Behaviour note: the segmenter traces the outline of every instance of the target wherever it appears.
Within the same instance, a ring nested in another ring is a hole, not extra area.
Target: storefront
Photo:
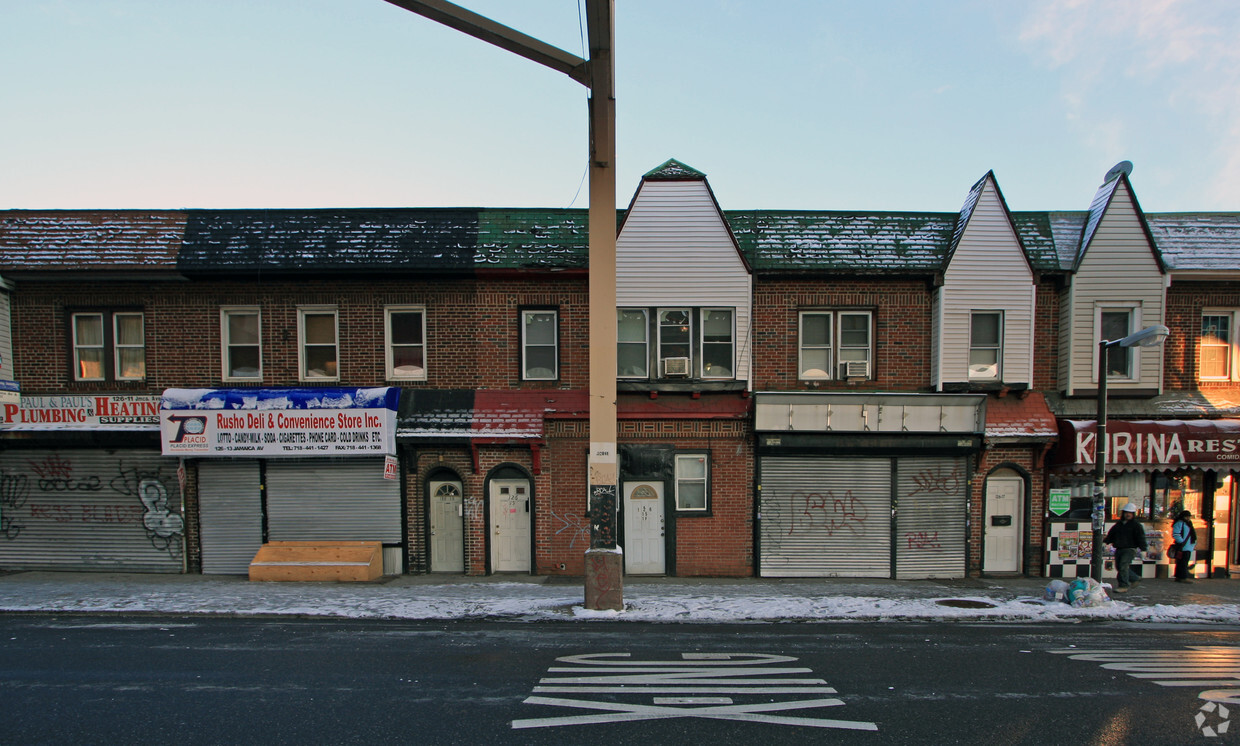
[[[160,455],[157,395],[102,395],[26,396],[3,403],[0,432],[0,566],[13,569],[182,573],[186,565],[183,495],[177,460]]]
[[[203,574],[244,574],[261,544],[267,541],[380,541],[384,545],[384,574],[403,573],[403,500],[395,447],[395,421],[400,389],[383,387],[360,389],[268,389],[166,390],[158,414],[164,455],[195,460]]]
[[[985,397],[969,395],[765,393],[755,395],[755,424],[758,442],[757,542],[759,575],[770,577],[807,577],[958,578],[965,577],[968,545],[970,479],[974,458],[981,451],[985,417]]]
[[[1191,511],[1198,538],[1193,573],[1200,578],[1224,574],[1237,559],[1235,520],[1237,513],[1236,469],[1240,469],[1240,420],[1145,421],[1107,420],[1106,512],[1109,529],[1126,503],[1134,503],[1145,528],[1150,550],[1134,570],[1144,577],[1165,577],[1170,573],[1166,550],[1171,543],[1171,523],[1182,510]],[[1091,514],[1096,450],[1096,421],[1060,419],[1060,440],[1049,476],[1047,558],[1048,574],[1053,577],[1080,577],[1089,575],[1092,550]],[[1104,577],[1114,577],[1114,566],[1104,548]]]

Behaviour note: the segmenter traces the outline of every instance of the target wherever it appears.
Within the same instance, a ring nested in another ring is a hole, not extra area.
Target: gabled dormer
[[[935,289],[933,304],[931,374],[933,387],[938,391],[1028,389],[1033,381],[1033,331],[1037,281],[992,170],[973,186],[960,213],[943,265],[942,284]]]
[[[644,175],[623,220],[617,241],[616,278],[618,325],[617,375],[621,390],[688,384],[697,388],[744,389],[750,379],[752,274],[703,174],[672,159]]]
[[[1098,350],[1100,341],[1120,339],[1146,327],[1165,323],[1166,270],[1129,180],[1130,164],[1123,162],[1110,171],[1094,197],[1068,261],[1072,269],[1060,302],[1059,386],[1067,396],[1096,394],[1098,383]],[[1108,389],[1111,396],[1152,396],[1162,391],[1163,354],[1161,348],[1115,347],[1107,350]]]

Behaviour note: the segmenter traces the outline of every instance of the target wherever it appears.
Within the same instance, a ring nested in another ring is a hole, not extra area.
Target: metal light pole
[[[1091,577],[1101,582],[1103,566],[1102,539],[1106,515],[1106,482],[1107,450],[1106,424],[1107,420],[1107,371],[1106,360],[1107,350],[1113,347],[1145,347],[1161,345],[1169,335],[1169,329],[1162,325],[1155,325],[1118,340],[1102,340],[1098,347],[1097,371],[1098,376],[1097,413],[1095,448],[1095,482],[1093,498],[1092,528],[1093,538],[1091,557]]]

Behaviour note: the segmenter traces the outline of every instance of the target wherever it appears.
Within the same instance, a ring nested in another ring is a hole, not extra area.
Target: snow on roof
[[[857,272],[880,274],[925,273],[940,270],[959,216],[955,213],[869,213],[724,211],[740,246],[756,270],[791,270]]]
[[[35,211],[12,210],[0,212],[0,270],[66,270],[81,269],[83,265],[107,265],[112,269],[175,269],[177,252],[184,234],[185,214],[178,212],[131,211]]]
[[[1160,214],[1147,214],[1147,221],[1156,243],[1167,265],[1174,270],[1229,270],[1240,269],[1240,213],[1164,213]]]

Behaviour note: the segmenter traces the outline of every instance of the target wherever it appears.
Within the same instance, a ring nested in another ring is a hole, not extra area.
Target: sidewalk
[[[238,576],[49,572],[0,573],[0,612],[35,612],[209,614],[403,619],[414,620],[489,619],[514,621],[585,620],[684,622],[752,622],[957,620],[1031,622],[1125,621],[1143,623],[1183,622],[1240,625],[1240,579],[1212,579],[1186,584],[1151,578],[1104,607],[1078,608],[1042,598],[1049,579],[1024,577],[925,581],[850,579],[769,579],[625,578],[624,612],[585,610],[582,579],[564,577],[404,575],[373,583],[260,583]]]

